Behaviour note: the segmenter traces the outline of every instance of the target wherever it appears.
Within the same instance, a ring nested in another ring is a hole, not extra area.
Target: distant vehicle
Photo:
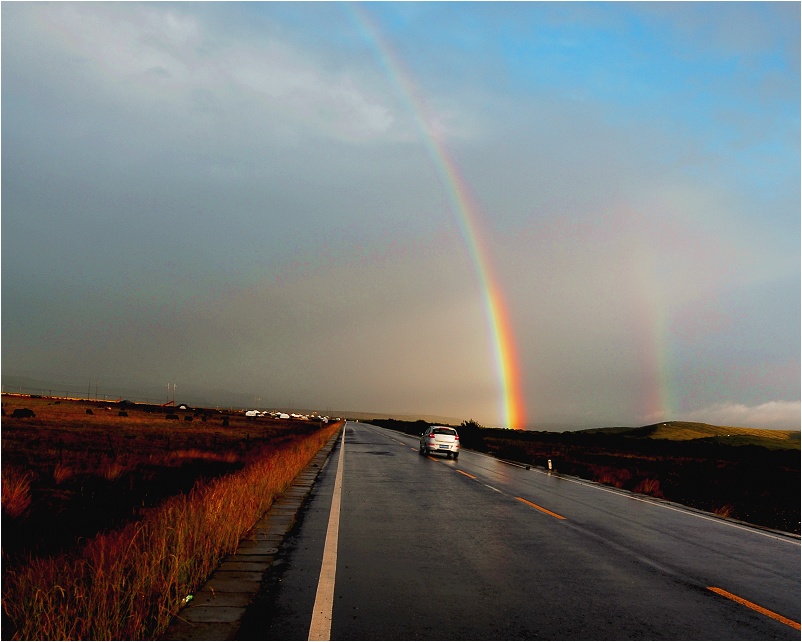
[[[427,455],[436,452],[445,453],[448,458],[452,457],[457,460],[459,453],[459,435],[455,429],[443,426],[431,426],[421,434],[419,451],[421,455]]]

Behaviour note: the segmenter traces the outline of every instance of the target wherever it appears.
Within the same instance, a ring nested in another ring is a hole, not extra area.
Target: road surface
[[[426,640],[697,639],[732,640],[800,639],[800,539],[744,526],[690,510],[589,483],[508,464],[465,450],[457,460],[419,455],[416,439],[367,424],[348,422],[341,440],[322,470],[300,522],[285,543],[261,593],[243,621],[238,639]]]

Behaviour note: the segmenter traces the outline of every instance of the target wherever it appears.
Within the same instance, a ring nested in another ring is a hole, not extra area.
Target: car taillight
[[[459,440],[459,436],[456,434],[455,433],[454,440],[457,441]]]

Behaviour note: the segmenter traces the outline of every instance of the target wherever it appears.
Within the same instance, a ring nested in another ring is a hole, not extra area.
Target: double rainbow
[[[414,119],[447,195],[482,294],[484,312],[500,394],[500,419],[504,427],[521,428],[525,421],[525,408],[520,386],[520,375],[513,333],[500,287],[493,275],[488,252],[483,244],[478,217],[479,207],[438,131],[426,117],[426,103],[399,58],[366,12],[354,3],[349,3],[349,12],[366,40],[371,45],[391,82],[396,85],[399,94]]]

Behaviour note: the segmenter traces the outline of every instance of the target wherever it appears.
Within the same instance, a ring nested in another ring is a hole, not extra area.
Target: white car
[[[447,457],[457,459],[459,455],[459,436],[456,430],[453,428],[442,426],[431,426],[422,433],[420,439],[420,447],[419,451],[422,456],[436,452],[445,453]]]

